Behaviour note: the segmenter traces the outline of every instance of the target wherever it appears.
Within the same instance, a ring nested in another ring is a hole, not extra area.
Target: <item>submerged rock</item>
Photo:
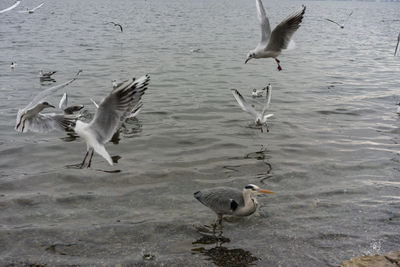
[[[400,267],[400,250],[396,251],[394,251],[384,255],[363,256],[349,260],[343,261],[340,266],[341,267]]]

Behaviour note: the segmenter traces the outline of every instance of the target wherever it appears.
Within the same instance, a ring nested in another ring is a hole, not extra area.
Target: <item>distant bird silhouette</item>
[[[24,11],[17,11],[20,13],[26,13],[30,14],[35,13],[33,12],[39,8],[44,5],[44,2],[42,3],[36,7],[32,9],[28,9],[28,8]]]
[[[108,24],[114,24],[112,25],[120,27],[121,32],[123,32],[123,29],[121,25],[117,23],[113,22],[108,22]]]
[[[15,62],[11,62],[10,67],[12,69],[14,69],[15,68],[17,64]]]
[[[399,48],[400,38],[400,34],[399,32],[397,44],[395,50],[394,56],[396,56],[398,52]]]
[[[335,24],[336,24],[342,29],[344,28],[344,24],[350,17],[353,13],[353,11],[351,11],[351,12],[343,22],[342,24],[339,23],[330,19],[324,19],[326,20]]]

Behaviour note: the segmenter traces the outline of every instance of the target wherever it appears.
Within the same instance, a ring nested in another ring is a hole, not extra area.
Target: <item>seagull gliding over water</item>
[[[28,9],[23,11],[17,11],[20,13],[28,13],[30,14],[35,13],[33,12],[39,8],[44,5],[44,2],[42,3],[36,7],[32,9]]]
[[[300,9],[296,11],[275,27],[275,29],[271,32],[270,24],[261,0],[256,0],[257,12],[261,27],[261,40],[255,49],[250,51],[247,56],[245,63],[247,63],[250,59],[255,58],[257,59],[262,58],[274,58],[278,65],[278,71],[282,70],[280,62],[277,58],[281,53],[285,49],[289,49],[295,46],[293,41],[291,39],[296,30],[300,27],[306,8],[304,4]]]

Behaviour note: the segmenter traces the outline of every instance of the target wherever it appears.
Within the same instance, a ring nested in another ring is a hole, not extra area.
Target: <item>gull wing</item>
[[[330,19],[324,19],[335,24],[341,27],[341,26],[343,26],[338,23]]]
[[[272,91],[272,87],[270,86],[268,87],[267,88],[266,97],[266,101],[265,101],[263,109],[261,115],[261,117],[264,117],[265,113],[269,107],[271,100]]]
[[[301,8],[293,13],[278,25],[275,28],[272,32],[270,39],[265,51],[280,51],[283,49],[287,49],[291,39],[293,35],[300,26],[305,13],[306,7],[303,5]]]
[[[395,50],[394,56],[396,56],[399,50],[400,37],[400,33],[399,32],[397,44]]]
[[[150,79],[150,75],[146,75],[136,80],[125,83],[112,90],[110,94],[101,102],[92,122],[88,126],[90,130],[95,134],[97,140],[100,144],[104,144],[110,140],[115,132],[117,131],[120,125],[121,119],[129,114],[133,106],[137,104],[146,90]]]
[[[265,8],[264,10],[263,4],[261,0],[256,0],[257,13],[261,28],[261,40],[260,44],[264,44],[266,45],[270,37],[271,31],[270,24],[268,19],[266,15]]]
[[[59,103],[59,108],[63,110],[65,110],[66,109],[68,104],[68,100],[67,93],[65,92],[62,97]]]
[[[82,71],[83,70],[79,70],[77,74],[76,74],[74,78],[64,83],[47,89],[41,92],[37,95],[34,98],[23,110],[28,110],[35,107],[37,104],[41,102],[49,96],[51,95],[60,89],[61,89],[67,86],[76,80]]]
[[[15,8],[19,5],[21,1],[17,1],[15,4],[5,9],[1,10],[0,9],[0,13],[3,13],[11,10]]]
[[[130,113],[127,117],[128,118],[133,118],[137,116],[140,112],[142,108],[143,104],[141,101],[141,99],[132,109]]]
[[[29,130],[33,132],[40,133],[45,133],[50,132],[54,130],[64,131],[70,129],[75,122],[77,118],[76,116],[73,116],[61,114],[46,114],[38,113],[35,117],[25,120],[25,125],[24,132]],[[21,131],[22,127],[19,127],[18,131]]]
[[[92,99],[90,99],[92,103],[93,103],[96,108],[99,108],[99,105]]]
[[[233,95],[238,103],[242,109],[242,110],[247,112],[256,117],[258,116],[258,114],[254,108],[250,105],[236,89],[232,89],[232,91]]]
[[[36,7],[31,10],[32,11],[34,11],[44,5],[44,2],[42,3]]]

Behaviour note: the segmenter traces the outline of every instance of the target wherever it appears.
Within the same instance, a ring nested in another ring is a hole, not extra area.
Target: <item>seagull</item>
[[[122,33],[123,31],[123,29],[121,25],[117,23],[113,22],[108,22],[108,24],[113,24],[114,26],[118,26],[120,29]]]
[[[114,89],[119,86],[118,85],[118,84],[116,80],[112,80],[112,86]]]
[[[15,62],[11,62],[10,67],[12,69],[14,69],[15,68],[17,64]]]
[[[255,97],[261,97],[263,94],[263,89],[257,90],[259,89],[254,88],[252,92],[252,96]]]
[[[272,87],[270,83],[266,86],[268,87],[265,87],[259,90],[257,89],[253,89],[252,94],[253,97],[260,97],[262,96],[264,91],[266,90],[269,91],[267,90],[272,90]]]
[[[261,131],[262,133],[263,131],[262,125],[266,125],[267,128],[267,132],[269,132],[268,126],[265,124],[267,123],[267,119],[273,116],[273,114],[265,114],[269,106],[271,99],[272,87],[267,87],[266,100],[266,101],[262,110],[261,113],[257,112],[254,108],[254,107],[250,105],[236,89],[232,89],[232,92],[235,98],[242,109],[243,110],[252,115],[255,117],[255,123],[257,126],[261,126]]]
[[[39,75],[40,78],[43,79],[50,79],[52,75],[56,73],[58,71],[43,72],[43,70],[40,70]]]
[[[400,103],[396,104],[398,105],[397,111],[397,115],[398,113],[400,116]]]
[[[84,108],[84,105],[68,106],[68,98],[67,93],[64,93],[59,103],[59,108],[63,110],[64,112],[64,114],[68,114],[71,115],[78,111],[79,111]]]
[[[397,44],[395,50],[394,56],[396,56],[399,50],[400,37],[400,33],[399,32]]]
[[[43,4],[44,6],[44,2],[42,3],[36,7],[32,9],[28,9],[27,7],[27,10],[23,11],[17,11],[20,13],[27,13],[31,14],[35,12],[34,11],[41,7]]]
[[[353,13],[353,11],[351,11],[351,12],[347,17],[342,24],[339,23],[330,19],[324,19],[326,20],[335,24],[336,24],[342,29],[344,28],[344,24],[350,17]]]
[[[194,197],[204,205],[214,211],[217,215],[217,219],[215,225],[219,224],[220,226],[222,223],[222,219],[223,215],[244,216],[248,216],[254,213],[258,207],[258,203],[254,195],[262,193],[274,194],[274,192],[265,189],[261,189],[257,186],[253,184],[249,184],[243,188],[243,192],[235,188],[225,187],[219,187],[201,190],[194,193]]]
[[[1,10],[0,9],[0,14],[11,10],[15,8],[19,5],[21,1],[17,1],[14,3],[15,4],[5,9]]]
[[[58,114],[40,113],[43,109],[48,108],[55,108],[54,106],[45,101],[46,98],[58,90],[63,88],[75,81],[79,75],[82,71],[80,70],[75,76],[74,78],[64,83],[47,89],[41,92],[37,95],[34,98],[27,106],[22,109],[18,111],[15,129],[20,132],[25,132],[29,130],[33,132],[44,133],[49,132],[53,130],[63,130],[68,129],[76,118],[75,116],[67,116],[63,114]]]
[[[91,150],[91,154],[87,168],[90,167],[94,151],[98,154],[105,158],[110,165],[113,165],[113,161],[103,145],[108,142],[120,126],[122,120],[128,115],[127,113],[131,111],[132,107],[136,105],[146,91],[150,78],[148,74],[136,80],[134,79],[126,81],[116,88],[112,90],[110,94],[100,103],[93,119],[89,124],[77,119],[74,129],[75,132],[86,141],[87,147],[87,152],[81,164],[81,168],[83,167],[90,150]]]
[[[273,31],[271,32],[270,24],[261,0],[256,0],[257,11],[259,20],[261,25],[261,41],[254,50],[250,50],[245,61],[246,64],[250,59],[255,58],[274,58],[278,65],[278,71],[282,70],[280,63],[277,57],[281,54],[282,50],[286,49],[290,49],[295,46],[294,41],[290,39],[298,28],[299,28],[303,18],[306,8],[303,4],[299,10],[296,11],[275,27]]]

